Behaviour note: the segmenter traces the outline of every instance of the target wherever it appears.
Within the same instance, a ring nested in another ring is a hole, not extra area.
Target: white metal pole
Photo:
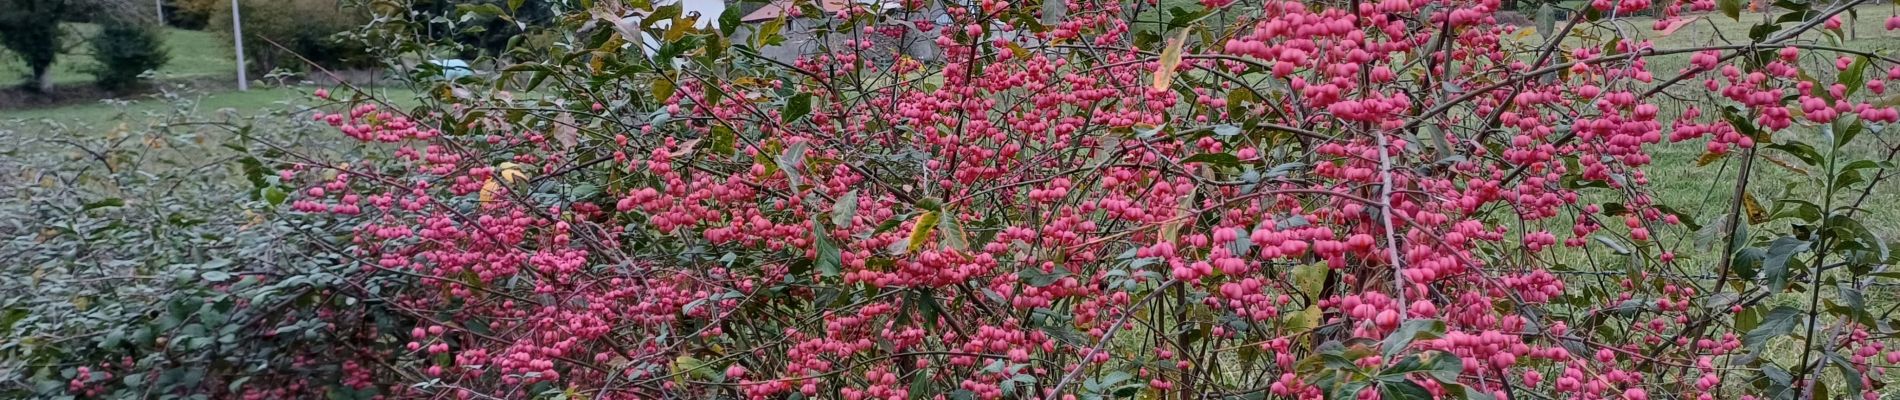
[[[243,40],[242,26],[238,0],[232,0],[233,35],[234,35],[236,54],[238,87],[240,91],[248,91],[248,84],[246,75],[245,54]]]

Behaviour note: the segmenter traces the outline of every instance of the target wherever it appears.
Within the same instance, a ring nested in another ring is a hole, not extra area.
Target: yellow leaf
[[[1792,164],[1787,161],[1765,155],[1761,157],[1771,163],[1789,170],[1804,175],[1808,175],[1810,174],[1808,170]]]
[[[520,171],[520,165],[510,162],[505,162],[500,165],[500,175],[506,183],[519,183],[527,178],[527,174]]]
[[[1701,155],[1696,161],[1697,166],[1705,166],[1723,158],[1727,154],[1723,153],[1716,153],[1711,152]]]
[[[919,249],[931,231],[937,224],[940,217],[937,212],[932,211],[922,214],[914,225],[910,234],[907,245],[907,252],[914,252]]]
[[[1299,332],[1318,327],[1322,317],[1322,313],[1317,305],[1312,305],[1298,312],[1287,315],[1283,326],[1286,332]]]
[[[701,370],[706,368],[706,363],[698,358],[687,355],[682,355],[676,359],[670,367],[672,373],[677,384],[685,384],[686,378],[690,375],[694,377],[698,377],[706,372]]]
[[[1768,216],[1765,210],[1752,193],[1744,192],[1743,203],[1750,224],[1761,224],[1767,222]]]
[[[1173,75],[1182,58],[1182,51],[1187,33],[1187,29],[1182,29],[1175,37],[1169,41],[1160,56],[1159,65],[1154,75],[1153,88],[1157,90],[1165,90],[1170,86]]]
[[[1324,264],[1306,264],[1293,267],[1291,274],[1291,278],[1294,288],[1301,294],[1309,298],[1318,298],[1324,286],[1327,268]]]
[[[1011,52],[1013,57],[1019,60],[1021,60],[1029,58],[1030,54],[1027,49],[1013,42],[1008,42],[1007,47]]]
[[[655,78],[651,82],[651,90],[654,99],[664,101],[670,99],[676,92],[676,87],[672,82],[669,77],[663,76]]]
[[[483,203],[487,203],[491,201],[496,194],[500,192],[503,188],[493,179],[491,178],[486,180],[479,194],[479,201]]]

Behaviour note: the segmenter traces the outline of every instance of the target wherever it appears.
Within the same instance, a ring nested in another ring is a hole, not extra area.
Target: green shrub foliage
[[[104,88],[115,90],[130,88],[139,85],[145,73],[159,68],[169,61],[169,53],[163,42],[163,32],[158,26],[132,21],[121,20],[114,23],[103,24],[98,36],[94,37],[91,42],[92,54],[99,64],[90,71],[96,78],[96,83]]]

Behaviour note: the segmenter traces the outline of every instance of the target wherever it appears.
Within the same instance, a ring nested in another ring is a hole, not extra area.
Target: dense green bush
[[[126,89],[138,85],[147,71],[155,70],[169,61],[169,53],[163,42],[163,32],[159,26],[121,18],[118,22],[102,24],[100,33],[91,40],[92,54],[99,64],[89,71],[96,77],[97,84],[104,88],[112,90]]]
[[[191,96],[164,94],[173,112],[133,115],[114,122],[119,128],[60,124],[50,121],[0,121],[0,254],[6,261],[0,263],[0,398],[230,398],[246,392],[257,398],[311,398],[295,394],[308,382],[343,382],[339,344],[379,327],[374,324],[329,324],[317,319],[320,314],[366,322],[362,303],[333,293],[360,273],[336,252],[322,251],[321,232],[335,227],[283,222],[270,210],[287,195],[275,182],[277,165],[244,149],[265,145],[307,147],[295,140],[307,130],[307,121],[282,112],[230,120],[192,115]],[[340,386],[324,386],[340,398],[358,398],[355,392]]]
[[[281,68],[300,72],[306,67],[299,56],[325,67],[354,67],[374,64],[365,56],[364,48],[361,44],[334,38],[336,34],[353,30],[367,20],[366,15],[358,9],[347,7],[340,0],[242,0],[240,12],[243,19],[244,42],[249,71],[263,73]],[[211,1],[208,14],[209,28],[228,37],[232,33],[230,3],[226,1]]]
[[[214,4],[221,2],[217,0],[168,0],[167,5],[167,14],[166,23],[171,26],[183,29],[201,30],[207,28],[215,10]]]
[[[481,51],[491,55],[502,53],[507,47],[511,40],[540,28],[550,27],[557,16],[553,0],[526,0],[516,1],[494,0],[417,0],[411,4],[411,10],[420,15],[414,19],[423,21],[434,20],[426,33],[435,38],[448,39],[467,46],[455,56],[466,58],[476,58]],[[487,14],[475,10],[498,10],[507,12],[495,14]]]

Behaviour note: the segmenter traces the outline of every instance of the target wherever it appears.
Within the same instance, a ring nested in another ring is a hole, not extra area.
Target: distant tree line
[[[5,49],[3,57],[16,59],[28,68],[21,86],[40,92],[53,91],[53,70],[62,57],[88,48],[100,66],[88,70],[102,87],[118,90],[137,86],[143,73],[159,68],[169,59],[164,43],[164,28],[211,31],[229,40],[232,33],[231,0],[0,0],[0,45]],[[327,68],[359,69],[380,67],[364,42],[347,36],[372,20],[372,9],[358,6],[359,0],[237,0],[242,19],[248,70],[257,74],[277,71],[304,72],[310,63]],[[553,22],[557,6],[570,0],[527,0],[512,4],[507,0],[407,0],[399,3],[414,21],[429,21],[415,32],[427,38],[461,44],[459,53],[433,56],[470,58],[499,53],[514,39]],[[496,18],[470,13],[471,9],[509,8],[509,18]],[[66,23],[96,23],[101,27],[96,34],[80,35]]]
[[[99,64],[86,70],[95,76],[98,85],[107,89],[118,90],[136,86],[146,72],[159,68],[170,59],[163,43],[163,33],[154,13],[139,11],[135,0],[0,0],[0,45],[26,66],[28,71],[22,86],[37,92],[47,92],[53,89],[52,69],[59,57],[83,45],[89,47],[91,55]],[[99,32],[88,38],[77,38],[62,26],[62,22],[94,22],[100,26]]]

